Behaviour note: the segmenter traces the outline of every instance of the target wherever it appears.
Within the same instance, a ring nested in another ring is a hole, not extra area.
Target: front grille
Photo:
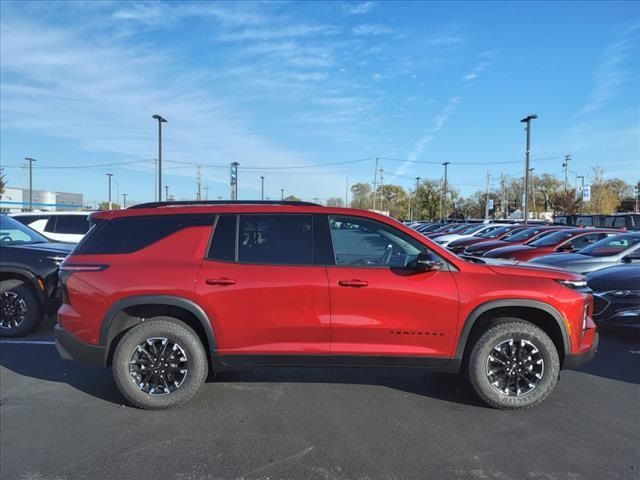
[[[608,306],[610,302],[604,298],[596,294],[595,293],[593,297],[594,299],[594,306],[593,315],[596,316],[600,315]]]

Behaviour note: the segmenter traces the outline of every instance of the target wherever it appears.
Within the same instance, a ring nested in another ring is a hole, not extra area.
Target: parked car
[[[14,337],[26,335],[39,325],[45,313],[55,313],[61,303],[58,286],[58,265],[74,246],[70,244],[54,243],[9,216],[2,214],[0,218],[0,337]]]
[[[492,250],[503,247],[529,243],[562,229],[568,227],[556,226],[537,226],[533,227],[529,227],[507,238],[492,240],[488,240],[466,247],[463,253],[466,255],[477,256],[482,256]]]
[[[447,246],[448,249],[457,254],[461,254],[467,248],[478,243],[494,240],[502,240],[510,237],[517,233],[517,232],[527,228],[527,226],[513,224],[515,225],[508,225],[476,235],[471,236],[452,241]]]
[[[512,260],[527,261],[540,256],[551,254],[555,252],[575,252],[589,245],[609,236],[619,233],[619,231],[603,229],[597,229],[573,228],[558,231],[526,244],[498,248],[484,254],[483,257],[496,258],[503,258]]]
[[[607,228],[616,228],[633,231],[637,231],[640,230],[640,214],[624,213],[626,214],[621,214],[609,215],[604,217],[604,221],[603,226]]]
[[[447,234],[454,233],[475,227],[477,225],[473,225],[461,223],[449,223],[451,224],[446,224],[439,228],[423,234],[429,238],[436,238]]]
[[[604,268],[626,263],[640,262],[640,232],[612,236],[598,241],[574,253],[556,253],[535,258],[530,262],[548,265],[573,271],[584,274]]]
[[[583,276],[561,270],[462,259],[400,223],[374,212],[321,206],[299,202],[207,202],[197,205],[179,202],[161,202],[93,214],[94,227],[61,266],[61,284],[65,292],[55,331],[57,348],[65,359],[83,359],[111,366],[116,384],[128,401],[142,408],[163,409],[182,404],[195,394],[210,368],[214,370],[261,365],[307,365],[412,366],[452,372],[465,371],[479,397],[494,408],[524,409],[542,402],[552,392],[562,368],[571,368],[591,360],[599,338],[591,318],[592,298]]]
[[[78,243],[89,230],[89,215],[93,212],[81,211],[67,211],[63,212],[36,212],[13,214],[12,217],[31,228],[37,231],[49,239],[60,242],[65,242]]]
[[[442,224],[436,223],[432,224],[424,224],[417,227],[415,229],[417,232],[425,234],[436,230],[442,226]]]
[[[475,236],[477,237],[485,233],[493,231],[507,225],[496,223],[490,223],[486,224],[478,224],[465,229],[437,237],[436,242],[441,245],[446,247],[450,242],[464,238],[469,238]]]
[[[640,332],[640,264],[626,264],[596,271],[587,275],[588,285],[594,292],[594,319],[600,326],[622,330]]]

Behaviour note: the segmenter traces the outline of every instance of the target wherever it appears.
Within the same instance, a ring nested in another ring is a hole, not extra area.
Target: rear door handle
[[[354,287],[359,288],[368,286],[368,282],[360,280],[355,279],[353,280],[341,280],[337,283],[341,286],[346,287]]]
[[[221,278],[208,278],[205,280],[206,284],[211,285],[226,286],[233,285],[237,282],[235,280],[228,278],[225,277]]]

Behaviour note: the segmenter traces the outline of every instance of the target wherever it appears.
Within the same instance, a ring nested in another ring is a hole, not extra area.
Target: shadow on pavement
[[[640,384],[640,336],[631,334],[626,332],[620,332],[603,329],[600,329],[600,342],[598,347],[598,351],[593,361],[577,370],[593,375],[634,384]]]

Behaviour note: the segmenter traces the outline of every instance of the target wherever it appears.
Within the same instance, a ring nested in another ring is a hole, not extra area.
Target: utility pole
[[[264,200],[264,181],[265,177],[264,176],[260,176],[261,182],[261,200]]]
[[[126,193],[122,193],[123,201],[122,209],[126,208],[127,195],[129,195]]]
[[[535,217],[536,208],[535,201],[535,189],[534,182],[535,176],[532,172],[536,169],[535,168],[529,168],[531,185],[532,205],[532,209]]]
[[[167,185],[164,186],[165,190],[165,200],[168,201],[169,201],[169,186]]]
[[[348,206],[348,201],[349,183],[349,179],[347,175],[346,179],[345,196],[345,208],[349,207]]]
[[[508,206],[505,207],[506,200],[505,199],[506,195],[505,194],[505,181],[504,174],[501,174],[501,194],[500,201],[501,217],[505,220],[508,216]]]
[[[24,159],[29,162],[29,212],[33,211],[32,210],[33,200],[32,169],[32,165],[35,160],[36,162],[36,159],[28,157]]]
[[[379,211],[383,211],[384,198],[383,191],[384,186],[383,179],[384,181],[383,173],[384,169],[380,169],[380,194]]]
[[[112,206],[111,187],[111,182],[113,175],[112,173],[108,173],[106,174],[108,177],[108,209],[111,210],[112,210]]]
[[[577,175],[576,180],[579,179],[581,180],[580,197],[580,214],[583,214],[584,198],[584,176]]]
[[[377,184],[377,177],[379,158],[376,157],[375,162],[374,174],[373,189],[373,195],[372,208],[375,212],[376,208]]]
[[[416,187],[414,197],[415,195],[415,200],[414,204],[413,213],[419,215],[418,204],[418,198],[419,184],[421,177],[416,177]],[[412,215],[411,218],[413,220],[414,215]],[[419,218],[417,218],[414,220],[419,220]]]
[[[564,163],[562,165],[564,169],[564,189],[566,195],[568,188],[568,173],[569,161],[571,161],[571,155],[567,155],[566,154]]]
[[[485,199],[485,219],[486,221],[489,217],[489,193],[490,179],[490,175],[488,171],[487,174],[486,190]]]
[[[231,196],[231,200],[233,201],[237,200],[238,192],[237,188],[238,182],[238,170],[239,162],[232,162],[230,166],[230,174]]]
[[[281,192],[281,201],[284,201],[284,190],[282,187]]]
[[[203,188],[205,192],[205,200],[208,200],[208,192],[209,188],[208,186],[204,186]]]
[[[444,166],[444,175],[443,194],[444,214],[444,218],[448,218],[448,200],[447,196],[448,190],[447,178],[448,166],[451,162],[445,162],[441,164]]]
[[[161,116],[156,114],[151,117],[158,121],[158,185],[158,201],[162,201],[162,123],[167,123],[167,120]]]
[[[524,173],[525,177],[524,182],[524,209],[523,207],[524,222],[525,226],[528,222],[528,218],[529,208],[528,197],[530,153],[531,127],[531,120],[538,118],[536,114],[531,114],[521,120],[521,123],[526,123],[526,141],[525,164],[525,169]],[[566,188],[566,169],[565,171],[565,190]]]
[[[202,198],[201,197],[201,190],[202,176],[201,167],[199,164],[197,167],[197,199],[199,202]]]

